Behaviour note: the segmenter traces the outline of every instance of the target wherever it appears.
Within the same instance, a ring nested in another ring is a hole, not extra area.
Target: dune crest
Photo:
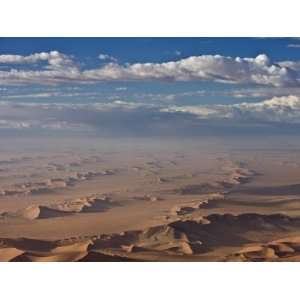
[[[294,218],[278,214],[271,215],[251,214],[232,215],[228,214],[213,214],[198,220],[180,220],[142,230],[128,231],[120,233],[60,240],[51,242],[28,239],[0,239],[1,246],[0,261],[8,260],[21,261],[78,261],[86,257],[97,259],[96,251],[102,254],[97,257],[101,261],[101,255],[105,254],[102,259],[111,257],[115,255],[124,259],[151,260],[159,253],[160,257],[178,260],[192,256],[195,261],[202,256],[221,247],[239,247],[240,251],[227,256],[226,260],[268,260],[284,258],[291,254],[297,258],[300,250],[299,237],[291,239],[289,238],[276,240],[265,245],[257,245],[257,241],[265,239],[275,232],[277,236],[285,237],[295,229],[300,230],[300,218]],[[253,231],[258,233],[253,240],[252,235]],[[252,242],[254,246],[246,246]]]
[[[295,236],[273,241],[266,244],[262,244],[254,246],[245,247],[241,250],[226,257],[225,261],[299,261],[300,257],[300,236]]]
[[[43,219],[69,216],[73,214],[80,213],[89,213],[103,212],[109,209],[114,207],[119,206],[119,203],[112,201],[109,197],[105,196],[100,196],[93,195],[89,196],[80,198],[61,202],[47,206],[43,205],[31,205],[20,211],[14,212],[5,212],[0,214],[0,217],[20,217],[29,220]]]

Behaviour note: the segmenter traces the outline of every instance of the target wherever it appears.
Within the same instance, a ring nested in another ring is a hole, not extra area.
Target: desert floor
[[[300,145],[296,141],[288,142],[269,139],[241,141],[237,139],[223,142],[218,139],[208,139],[199,141],[185,140],[179,141],[130,139],[114,141],[102,139],[76,138],[40,138],[7,138],[2,140],[0,154],[0,261],[300,261]]]

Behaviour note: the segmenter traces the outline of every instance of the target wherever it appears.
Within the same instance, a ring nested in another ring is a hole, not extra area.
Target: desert
[[[264,145],[259,149],[227,148],[230,142],[207,141],[203,142],[186,141],[184,146],[176,141],[139,141],[139,147],[129,142],[107,142],[83,139],[70,140],[55,138],[50,142],[47,138],[40,146],[40,139],[35,139],[22,151],[7,152],[3,149],[1,155],[1,166],[7,171],[1,172],[0,219],[0,261],[298,261],[300,253],[299,239],[300,233],[300,190],[298,181],[300,169],[295,149],[291,150],[284,147],[271,150]],[[5,147],[18,149],[19,140],[9,140]]]

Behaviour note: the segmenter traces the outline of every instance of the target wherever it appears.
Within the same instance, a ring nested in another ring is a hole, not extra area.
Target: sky
[[[0,130],[14,129],[19,130],[90,130],[109,135],[179,135],[242,134],[271,134],[299,133],[300,115],[300,39],[296,38],[0,38]]]

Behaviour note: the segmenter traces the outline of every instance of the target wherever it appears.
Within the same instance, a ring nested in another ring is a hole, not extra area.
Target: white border
[[[298,297],[299,291],[299,264],[295,263],[2,263],[0,267],[1,299],[59,300],[66,299],[129,299],[133,300],[188,299],[255,300],[266,299],[279,300]]]
[[[16,0],[2,0],[0,6],[1,11],[0,24],[0,36],[110,36],[220,36],[299,36],[299,1],[294,0],[274,1],[250,0],[112,0],[72,0],[28,0],[24,1]]]
[[[66,299],[149,299],[153,300],[168,299],[217,299],[232,300],[287,299],[299,295],[299,263],[182,263],[49,263],[45,264],[21,263],[0,263],[0,299],[61,300]],[[0,36],[76,36],[212,36],[256,36],[261,37],[300,36],[299,17],[299,1],[288,0],[282,1],[242,0],[147,0],[88,0],[82,1],[42,0],[2,0],[0,6],[1,11],[0,24]]]

